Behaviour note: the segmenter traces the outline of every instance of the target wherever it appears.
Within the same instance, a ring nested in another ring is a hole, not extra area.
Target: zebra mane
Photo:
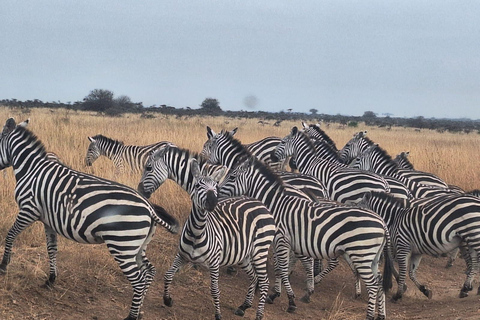
[[[116,145],[124,145],[124,142],[119,140],[114,140],[116,139],[109,138],[103,135],[99,134],[92,137],[93,139],[102,141]]]
[[[322,138],[334,151],[338,151],[338,148],[337,148],[335,143],[319,126],[314,124],[310,124],[309,127],[319,134]]]
[[[16,126],[15,131],[20,133],[21,135],[26,137],[26,139],[30,142],[34,141],[36,145],[38,145],[37,153],[39,156],[43,156],[45,158],[47,157],[47,153],[45,147],[43,143],[33,132],[22,126]]]
[[[207,159],[198,153],[196,152],[191,151],[188,149],[181,148],[176,146],[169,146],[165,147],[168,148],[167,150],[175,155],[185,155],[186,160],[187,159],[191,158],[195,158],[200,166],[201,167],[205,164],[207,163]]]
[[[234,168],[235,167],[247,161],[251,161],[253,167],[257,170],[267,179],[271,182],[276,183],[283,191],[284,185],[283,180],[266,165],[258,159],[249,151],[245,147],[239,140],[235,138],[226,131],[222,129],[221,133],[226,139],[234,148],[234,152],[237,152],[239,155],[238,161],[234,164]]]
[[[363,153],[371,152],[375,151],[379,156],[383,161],[384,159],[387,168],[392,169],[398,170],[398,166],[392,159],[385,149],[381,148],[378,144],[373,144]]]
[[[340,160],[338,154],[333,148],[330,144],[324,141],[318,140],[314,140],[316,141],[311,141],[313,142],[315,146],[321,146],[322,153],[323,151],[325,155],[325,156],[330,157],[333,159],[341,161]]]
[[[315,154],[317,153],[315,148],[314,141],[305,133],[299,130],[297,130],[297,134],[301,139],[313,152]]]

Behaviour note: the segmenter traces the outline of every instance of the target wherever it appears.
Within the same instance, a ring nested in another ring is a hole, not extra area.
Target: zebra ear
[[[293,135],[297,134],[298,130],[299,129],[295,126],[294,126],[291,131],[292,136]]]
[[[217,134],[208,126],[207,127],[207,138],[210,139],[215,135]]]
[[[23,127],[24,127],[24,128],[28,126],[30,119],[29,117],[28,119],[27,119],[22,122],[17,125]]]
[[[307,129],[309,127],[306,123],[302,121],[302,125],[304,129]]]
[[[2,132],[2,134],[7,134],[11,132],[15,129],[16,125],[16,123],[14,119],[12,118],[8,118],[6,122]]]
[[[191,161],[190,168],[193,176],[197,179],[201,174],[200,168],[198,162],[194,157]]]
[[[229,132],[229,135],[232,137],[235,135],[238,129],[238,127],[235,128]]]
[[[162,147],[156,150],[155,150],[151,156],[153,160],[153,161],[157,161],[164,156],[166,152],[169,147],[169,145]]]
[[[409,151],[405,151],[407,152],[403,152],[403,156],[406,158],[408,158],[409,154]]]
[[[91,142],[95,142],[95,139],[91,137],[88,137],[89,141]]]

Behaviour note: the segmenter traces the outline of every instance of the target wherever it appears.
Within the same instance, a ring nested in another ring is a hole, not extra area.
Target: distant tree
[[[362,117],[365,118],[369,119],[373,119],[377,117],[377,115],[372,111],[365,111]]]
[[[314,116],[317,115],[318,111],[317,109],[313,108],[308,111]]]
[[[101,89],[93,89],[83,100],[82,106],[84,110],[88,110],[100,112],[104,112],[108,109],[112,109],[114,106],[114,102],[113,98],[114,94],[112,91]]]
[[[200,105],[202,112],[209,114],[218,114],[222,112],[219,101],[217,99],[213,98],[206,98]]]

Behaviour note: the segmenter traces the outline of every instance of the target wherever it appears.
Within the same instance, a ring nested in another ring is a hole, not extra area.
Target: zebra
[[[392,190],[387,180],[376,174],[346,167],[318,157],[313,143],[307,135],[296,128],[298,127],[293,127],[289,135],[282,139],[282,143],[277,148],[275,152],[276,158],[283,159],[291,155],[296,161],[299,171],[316,177],[325,184],[329,193],[329,198],[340,202],[354,204],[358,202],[362,199],[363,193],[373,190],[387,192],[391,192]],[[405,192],[399,193],[394,193],[397,197],[405,199],[409,198],[409,192],[405,188]]]
[[[244,144],[244,147],[251,152],[254,156],[272,169],[281,177],[284,182],[293,187],[302,191],[314,201],[328,199],[328,195],[325,187],[321,181],[314,177],[308,175],[304,175],[300,173],[290,173],[283,170],[285,161],[278,161],[274,156],[274,150],[281,141],[281,138],[277,137],[268,137],[249,144]],[[235,128],[227,133],[233,137],[239,128]],[[207,138],[209,138],[209,132],[210,128],[207,132]],[[210,139],[208,139],[206,143],[208,145]],[[292,167],[292,162],[290,164]]]
[[[364,198],[360,204],[379,213],[385,221],[389,228],[399,267],[398,290],[392,299],[397,300],[401,298],[405,289],[405,281],[408,265],[409,265],[409,276],[421,292],[430,299],[432,295],[432,291],[416,279],[416,271],[420,263],[423,254],[437,256],[447,253],[460,246],[462,250],[466,248],[467,278],[460,292],[460,298],[466,297],[472,289],[472,282],[478,268],[478,258],[480,251],[480,200],[470,195],[458,194],[439,196],[421,200],[415,204],[407,205],[392,198],[388,195],[375,192],[365,194]]]
[[[340,158],[342,163],[349,164],[360,154],[369,146],[369,140],[366,140],[367,130],[366,130],[355,133],[353,136],[345,145],[343,148],[338,151],[339,158]]]
[[[250,279],[250,286],[244,303],[236,309],[235,314],[243,316],[246,309],[251,307],[255,289],[258,283],[260,297],[256,316],[257,320],[262,319],[264,312],[264,306],[268,291],[267,262],[268,251],[276,230],[275,222],[270,212],[260,201],[246,197],[237,197],[220,200],[216,204],[217,188],[217,181],[224,172],[218,172],[213,176],[204,176],[200,168],[205,161],[186,150],[173,147],[165,147],[157,150],[148,160],[138,188],[141,193],[148,196],[168,178],[173,179],[189,193],[192,199],[192,210],[182,232],[179,249],[172,266],[165,275],[164,304],[172,307],[173,301],[170,295],[170,287],[174,274],[187,262],[206,265],[210,270],[212,296],[215,304],[215,319],[221,319],[218,287],[219,267],[238,264],[245,270]]]
[[[254,157],[232,136],[226,132],[216,134],[207,128],[211,136],[210,141],[201,152],[208,156],[210,163],[220,163],[228,166],[228,160],[236,163],[224,179],[220,186],[220,196],[231,196],[244,194],[262,201],[273,214],[278,229],[274,241],[274,261],[277,281],[274,290],[266,302],[271,302],[280,295],[280,281],[286,287],[289,304],[287,311],[294,312],[296,308],[295,297],[288,279],[289,250],[293,250],[297,255],[319,259],[326,258],[331,264],[338,265],[338,257],[343,254],[345,259],[353,266],[366,285],[369,297],[368,302],[367,319],[373,319],[376,307],[378,307],[378,319],[385,319],[385,295],[380,283],[382,277],[377,274],[378,263],[382,250],[389,240],[387,227],[379,216],[371,211],[351,206],[346,206],[335,202],[316,203],[304,198],[292,196],[285,192],[285,186],[280,178],[261,162]],[[388,280],[391,280],[391,261],[387,258],[383,287],[388,288]],[[320,281],[322,277],[316,276],[315,282]],[[312,292],[307,291],[307,296],[314,292],[312,287]]]
[[[475,189],[473,190],[467,192],[467,193],[480,198],[480,189]]]
[[[117,175],[126,171],[125,166],[128,165],[133,172],[142,172],[146,161],[151,152],[165,145],[171,144],[171,142],[163,141],[144,146],[126,145],[121,141],[112,139],[101,135],[96,135],[88,138],[90,142],[85,159],[85,163],[87,166],[91,166],[95,160],[101,156],[105,156],[109,159],[113,161],[115,168],[115,174]]]
[[[415,192],[415,186],[429,186],[446,190],[448,192],[459,192],[457,189],[451,190],[445,182],[433,174],[415,170],[405,169],[398,168],[386,151],[376,144],[370,146],[352,162],[352,167],[358,169],[371,171],[379,174],[396,178],[404,182],[411,191]]]
[[[309,136],[313,143],[318,157],[329,161],[330,164],[340,168],[347,168],[348,166],[343,163],[338,155],[338,151],[335,144],[325,132],[319,128],[319,124],[313,125],[307,125],[302,122],[303,127],[302,131],[308,136]],[[390,193],[395,194],[397,197],[407,199],[413,197],[409,189],[405,185],[404,183],[395,178],[387,176],[381,176],[387,182],[390,189]],[[279,153],[283,152],[284,144],[278,145]],[[294,160],[293,156],[290,160]]]
[[[408,158],[409,154],[410,154],[409,151],[405,151],[398,154],[392,161],[396,164],[398,168],[414,170],[414,166],[413,165]]]
[[[8,232],[5,241],[5,249],[0,269],[4,274],[10,261],[14,240],[21,232],[36,221],[41,221],[44,225],[50,269],[46,285],[50,287],[54,285],[57,275],[56,257],[57,253],[57,234],[80,243],[91,244],[105,243],[110,253],[118,264],[133,288],[133,297],[129,314],[126,320],[138,319],[141,306],[145,295],[155,275],[155,269],[146,256],[145,252],[158,223],[172,233],[178,233],[178,222],[161,207],[151,204],[134,190],[118,183],[73,170],[59,162],[48,160],[43,143],[29,130],[21,126],[16,126],[15,119],[11,118],[6,121],[0,139],[0,170],[12,165],[16,180],[15,197],[20,210],[13,225]]]

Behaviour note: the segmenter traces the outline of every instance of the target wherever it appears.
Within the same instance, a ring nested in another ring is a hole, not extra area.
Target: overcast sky
[[[177,108],[186,107],[197,108],[207,96],[218,99],[223,110],[249,110],[309,112],[312,108],[327,114],[362,115],[366,111],[402,117],[443,117],[480,119],[480,1],[341,1],[287,1],[277,0],[209,1],[114,0],[110,1],[23,0],[0,2],[0,99],[10,99],[73,102],[82,100],[93,89],[107,89],[148,106],[166,104]],[[252,102],[246,104],[246,97],[255,97]]]

